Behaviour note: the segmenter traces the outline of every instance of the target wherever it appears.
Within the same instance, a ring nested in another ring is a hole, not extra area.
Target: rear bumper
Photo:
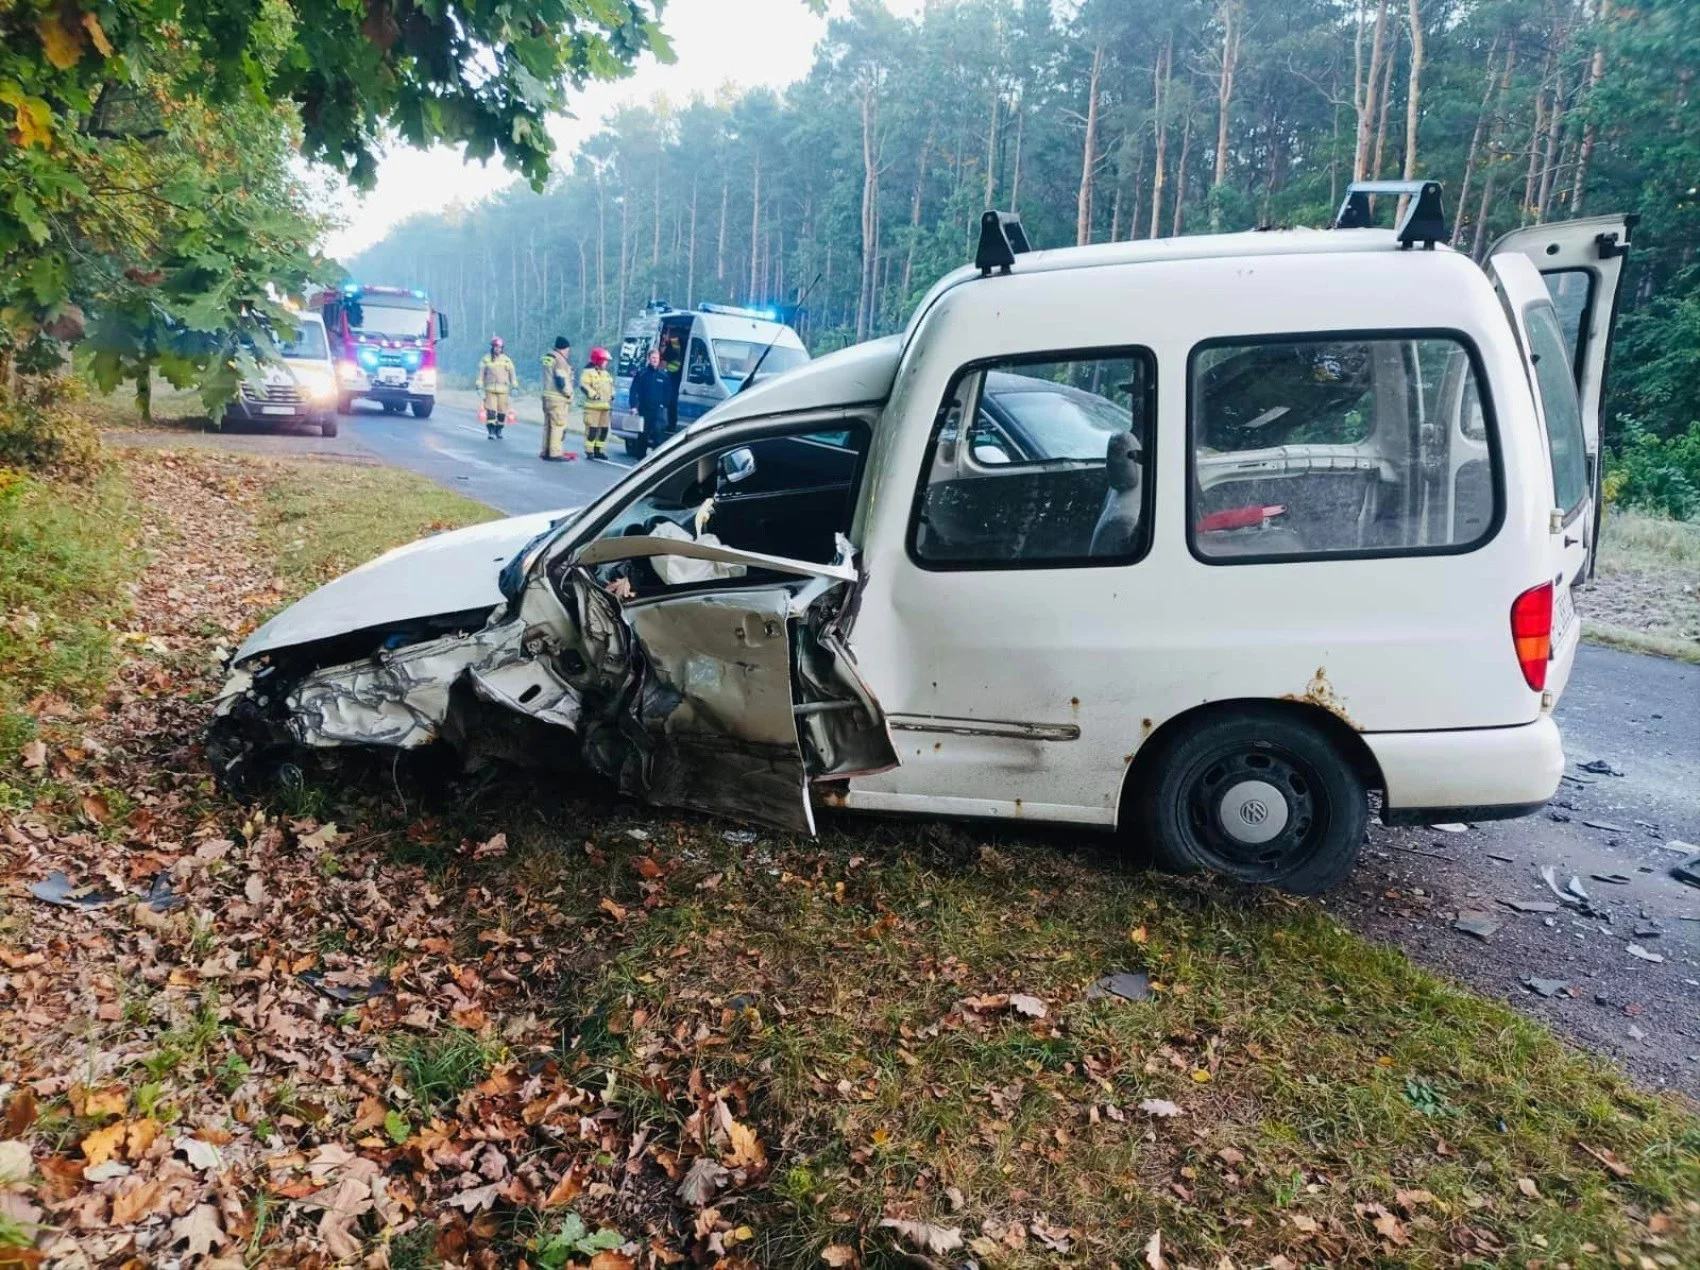
[[[1529,814],[1545,804],[1557,790],[1565,761],[1559,729],[1550,716],[1543,716],[1530,724],[1504,728],[1406,733],[1364,734],[1362,738],[1379,765],[1385,785],[1384,822],[1395,823],[1506,818]]]

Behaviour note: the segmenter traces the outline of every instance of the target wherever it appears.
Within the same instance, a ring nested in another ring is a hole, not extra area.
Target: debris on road
[[[1637,943],[1631,943],[1627,946],[1627,950],[1630,955],[1639,959],[1653,963],[1664,963],[1665,957],[1661,954],[1652,952]]]
[[[1590,878],[1595,881],[1615,885],[1629,885],[1632,880],[1628,876],[1620,873],[1603,874],[1599,873],[1591,873]]]
[[[1681,863],[1672,867],[1670,871],[1671,875],[1680,881],[1692,886],[1700,887],[1700,852]]]
[[[1568,981],[1563,980],[1535,977],[1525,977],[1522,982],[1525,987],[1544,998],[1551,998],[1565,993],[1569,987]]]
[[[1502,924],[1499,918],[1487,913],[1476,911],[1460,912],[1453,924],[1452,928],[1486,942],[1499,930]]]
[[[362,1004],[389,991],[388,979],[381,975],[366,979],[347,971],[329,972],[312,969],[299,973],[298,978],[309,987],[338,1002],[350,1004]]]
[[[54,869],[44,881],[33,883],[27,888],[31,895],[44,902],[61,907],[89,909],[107,907],[122,898],[119,894],[103,890],[94,884],[75,885],[64,872]]]
[[[1149,976],[1143,972],[1114,972],[1105,975],[1088,987],[1086,994],[1087,1000],[1100,1000],[1114,997],[1129,1001],[1147,1001],[1151,995]]]
[[[1607,775],[1622,778],[1625,774],[1624,770],[1604,759],[1594,759],[1589,761],[1578,764],[1579,770],[1598,775]]]
[[[1583,819],[1584,826],[1598,830],[1614,833],[1624,833],[1629,832],[1626,828],[1611,822],[1588,819]]]
[[[1428,826],[1433,830],[1453,834],[1467,833],[1469,825],[1461,823],[1443,823]]]
[[[1550,901],[1528,901],[1504,897],[1500,897],[1498,902],[1520,913],[1548,914],[1560,911],[1560,904]]]

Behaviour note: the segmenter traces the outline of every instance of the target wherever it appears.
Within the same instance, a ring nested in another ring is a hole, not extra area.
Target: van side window
[[[687,381],[693,384],[712,385],[715,381],[714,373],[707,347],[701,338],[692,338],[690,342],[687,367]]]
[[[958,372],[938,412],[912,518],[909,552],[921,567],[938,569],[1047,567],[1128,564],[1143,556],[1150,541],[1156,368],[1154,356],[1145,349],[1120,349],[1086,355],[1038,355],[976,364]]]
[[[1591,269],[1574,268],[1543,272],[1542,278],[1553,301],[1572,368],[1580,366],[1586,335],[1583,324],[1593,297],[1594,275]]]
[[[1498,528],[1500,484],[1491,410],[1471,352],[1460,338],[1426,334],[1370,338],[1304,337],[1210,342],[1195,349],[1191,358],[1189,407],[1191,487],[1188,531],[1192,552],[1206,563],[1460,551],[1484,541]]]
[[[1579,507],[1589,490],[1584,434],[1575,383],[1559,319],[1551,304],[1541,303],[1530,306],[1525,313],[1525,324],[1530,340],[1530,354],[1534,365],[1536,386],[1540,394],[1549,442],[1555,505],[1568,515]]]

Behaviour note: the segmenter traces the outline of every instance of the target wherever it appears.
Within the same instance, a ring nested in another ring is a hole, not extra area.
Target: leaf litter
[[[577,896],[555,876],[531,877],[516,825],[471,833],[370,800],[289,809],[237,807],[211,794],[196,746],[218,676],[216,658],[288,595],[254,542],[263,481],[255,466],[200,455],[138,459],[150,540],[169,543],[136,578],[137,624],[109,699],[54,726],[30,771],[68,791],[0,817],[2,862],[20,884],[52,877],[114,898],[102,908],[40,906],[24,926],[0,925],[0,1035],[22,1038],[0,1056],[0,1212],[30,1212],[31,1257],[46,1265],[385,1266],[406,1245],[418,1264],[465,1266],[757,1266],[777,1184],[822,1209],[821,1263],[853,1266],[884,1254],[943,1259],[967,1246],[986,1264],[1106,1263],[1105,1231],[1054,1221],[1026,1191],[952,1185],[936,1163],[884,1173],[879,1155],[905,1144],[880,1122],[877,1070],[852,1053],[833,1071],[816,1058],[796,1076],[845,1140],[847,1156],[818,1153],[825,1120],[776,1122],[765,1068],[749,1057],[750,1038],[824,1006],[785,992],[765,954],[748,946],[756,915],[732,932],[671,940],[662,934],[670,905],[710,904],[747,883],[741,864],[714,864],[707,839],[746,848],[733,834],[653,819],[640,837],[607,823],[584,826],[580,879],[601,871],[612,894]],[[978,1045],[1034,1055],[1026,1066],[978,1085],[965,1105],[984,1110],[974,1140],[1003,1153],[1016,1126],[1037,1114],[1045,1133],[1019,1146],[1064,1179],[1080,1143],[1121,1135],[1138,1163],[1114,1184],[1209,1207],[1255,1176],[1285,1187],[1252,1149],[1211,1142],[1204,1169],[1179,1154],[1221,1127],[1206,1105],[1264,1062],[1261,1042],[1185,1031],[1132,1046],[1076,1024],[1086,987],[1152,1005],[1113,1014],[1130,1021],[1184,996],[1155,951],[1150,972],[1058,981],[1052,966],[973,967],[940,949],[920,916],[886,911],[867,888],[864,856],[823,875],[823,854],[775,848],[747,867],[774,896],[867,913],[846,946],[900,948],[901,974],[875,992],[941,993],[937,1015],[867,1041],[924,1083],[927,1045]],[[1493,1261],[1507,1246],[1491,1215],[1457,1211],[1440,1227],[1412,1188],[1390,1209],[1366,1197],[1315,1217],[1295,1212],[1270,1266],[1360,1258],[1443,1237],[1459,1256]],[[572,1009],[585,969],[627,957],[635,979],[626,996]],[[1150,1265],[1182,1264],[1169,1235],[1144,1226],[1132,1257]],[[1351,1182],[1313,1164],[1302,1172],[1309,1193],[1352,1196]],[[836,1201],[886,1176],[883,1212]],[[1578,1158],[1619,1176],[1609,1147],[1578,1143]],[[922,1101],[947,1097],[944,1084],[921,1084]],[[1158,947],[1141,923],[1132,942]]]

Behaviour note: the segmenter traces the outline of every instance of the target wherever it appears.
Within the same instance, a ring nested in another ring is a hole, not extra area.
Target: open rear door
[[[1588,456],[1592,498],[1592,516],[1588,536],[1588,570],[1591,577],[1597,550],[1599,519],[1602,509],[1601,427],[1612,334],[1628,248],[1636,218],[1632,215],[1613,215],[1532,226],[1509,233],[1494,244],[1489,257],[1516,254],[1526,257],[1540,274],[1554,305],[1566,340],[1577,387]]]

